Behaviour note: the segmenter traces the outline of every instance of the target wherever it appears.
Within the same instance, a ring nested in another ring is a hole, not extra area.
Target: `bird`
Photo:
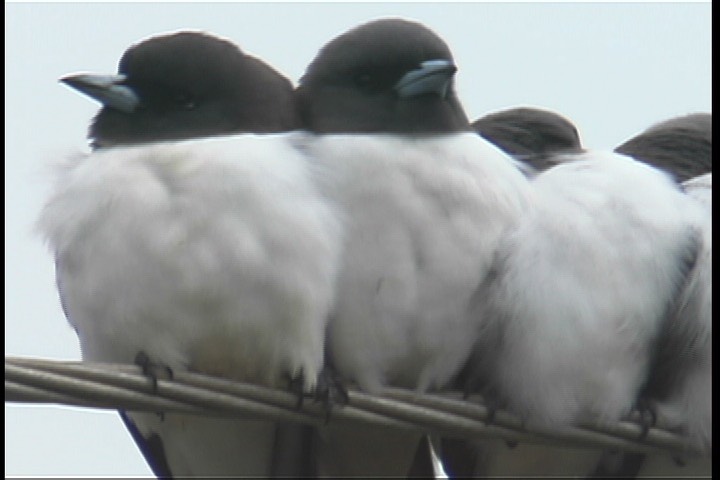
[[[656,347],[656,359],[641,396],[650,403],[661,423],[685,436],[688,447],[700,452],[709,453],[712,443],[712,305],[712,171],[711,142],[712,126],[710,114],[698,113],[664,120],[624,143],[617,151],[627,149],[639,160],[663,168],[677,180],[685,179],[680,185],[684,192],[703,207],[705,215],[698,219],[697,229],[701,232],[702,242],[696,263],[681,293],[675,303],[674,311],[665,324]],[[711,469],[708,458],[689,455],[679,461],[667,455],[630,454],[623,452],[608,452],[596,469],[597,476],[616,475],[628,477],[638,477],[662,475],[710,475]]]
[[[531,182],[531,206],[516,226],[509,230],[497,250],[491,273],[476,292],[475,308],[484,328],[470,360],[469,390],[480,389],[493,401],[520,416],[527,426],[559,430],[585,422],[609,423],[624,417],[634,408],[652,363],[653,350],[665,321],[697,258],[700,240],[695,221],[701,213],[666,173],[628,157],[612,152],[590,151],[562,156],[555,166],[540,173]]]
[[[656,400],[659,415],[664,422],[685,432],[690,437],[690,444],[703,451],[710,451],[712,436],[710,426],[712,422],[711,390],[712,328],[712,128],[711,114],[697,113],[667,120],[651,128],[624,144],[643,145],[646,149],[635,154],[644,161],[659,166],[672,157],[674,161],[663,164],[679,181],[685,193],[703,207],[704,216],[699,219],[698,228],[702,235],[702,246],[694,270],[677,302],[675,316],[668,322],[664,337],[667,341],[661,342],[658,364],[649,382],[647,396]],[[661,154],[663,145],[668,150]]]
[[[305,71],[296,90],[302,125],[316,136],[306,148],[309,155],[328,176],[321,189],[344,213],[346,231],[336,294],[327,331],[327,362],[344,382],[355,384],[364,392],[379,394],[388,386],[412,389],[420,393],[441,388],[451,380],[470,352],[476,328],[466,310],[475,288],[489,271],[493,254],[504,230],[517,221],[526,207],[527,180],[508,155],[473,132],[453,85],[456,67],[449,46],[432,30],[416,21],[393,17],[374,20],[346,31],[324,45]],[[316,434],[318,471],[322,476],[406,476],[421,437],[419,433],[361,425],[334,424],[332,420]]]
[[[294,146],[299,125],[292,82],[263,62],[244,53],[230,41],[205,32],[181,31],[152,37],[130,47],[121,58],[117,75],[73,74],[62,81],[103,104],[88,130],[93,152],[73,155],[57,168],[55,188],[38,218],[38,227],[55,258],[57,286],[66,317],[78,333],[83,361],[131,363],[142,357],[147,368],[157,364],[173,372],[190,371],[282,388],[291,378],[307,393],[313,390],[323,363],[325,327],[333,297],[342,232],[340,214],[318,193],[309,164]],[[166,413],[122,412],[123,418],[157,477],[206,476],[269,476],[280,468],[275,459],[276,423],[260,419],[235,420]]]
[[[442,448],[446,464],[461,475],[510,476],[545,475],[558,476],[583,476],[589,474],[596,476],[633,476],[641,464],[643,455],[623,455],[622,460],[618,460],[618,452],[602,452],[596,449],[563,447],[523,444],[508,446],[502,441],[480,440],[473,442],[460,441],[456,439],[444,439]],[[710,137],[710,121],[703,122],[708,131],[702,132],[697,131],[698,118],[704,115],[696,115],[660,123],[665,127],[657,129],[652,128],[647,131],[642,141],[630,140],[631,144],[644,146],[644,155],[637,159],[652,165],[674,167],[697,173],[702,171],[701,165],[710,165],[710,149],[703,147]],[[499,121],[512,121],[512,125],[524,123],[525,132],[519,138],[534,138],[534,144],[526,141],[526,145],[536,145],[539,151],[523,150],[514,143],[513,129],[502,124],[496,128],[490,120],[485,129],[506,133],[507,137],[498,136],[498,145],[506,145],[509,153],[520,152],[531,157],[538,155],[550,160],[538,170],[544,170],[559,162],[581,158],[577,155],[562,155],[568,142],[553,143],[553,135],[543,141],[542,135],[550,128],[540,123],[521,119],[522,108],[508,110],[518,115],[498,115]],[[704,383],[698,382],[693,385],[706,395],[698,395],[694,397],[709,399],[707,387],[711,382],[707,379]],[[554,118],[541,111],[536,114],[544,121],[548,120],[570,126],[560,117]],[[671,163],[660,163],[656,156],[665,161],[671,155],[684,156]],[[667,138],[680,138],[684,134],[688,135],[674,146],[668,144]],[[698,258],[708,255],[705,245],[711,244],[705,239]],[[666,474],[668,461],[664,461],[661,469],[653,472]],[[693,473],[692,469],[678,470],[678,476]],[[691,327],[677,330],[694,332],[700,329]],[[667,370],[655,376],[666,378]],[[697,273],[690,273],[687,278],[697,278]],[[667,349],[672,354],[683,348]],[[709,425],[709,413],[704,419],[705,425]],[[582,152],[578,143],[572,150]],[[676,131],[671,131],[667,125],[675,125]],[[708,412],[708,402],[703,409],[696,410]],[[658,337],[664,337],[662,327]],[[699,357],[707,358],[707,351]],[[564,128],[566,133],[575,129]],[[698,152],[705,153],[698,158]]]
[[[664,423],[681,432],[688,438],[688,444],[707,454],[712,448],[712,238],[712,173],[709,172],[684,181],[682,185],[686,194],[704,207],[706,214],[699,224],[703,238],[702,248],[694,269],[678,302],[674,320],[668,327],[667,334],[673,340],[663,345],[668,353],[665,359],[672,356],[668,366],[659,367],[655,377],[662,386],[659,390],[664,390],[663,394],[647,393],[656,400],[657,414]]]
[[[596,449],[560,447],[525,444],[507,446],[501,441],[477,441],[472,449],[465,442],[458,445],[456,441],[442,447],[447,456],[449,447],[453,449],[449,453],[462,473],[492,476],[562,475],[582,476],[591,472],[596,463],[594,476],[631,476],[637,473],[644,455],[625,454],[620,462],[617,452],[601,452]],[[702,174],[711,163],[709,143],[711,123],[708,114],[695,114],[663,122],[626,143],[636,146],[636,159],[669,171],[675,176],[686,174]],[[705,305],[705,315],[692,314],[676,315],[687,319],[699,317],[705,319],[703,326],[674,324],[672,338],[684,338],[686,343],[690,343],[687,332],[703,332],[700,353],[682,356],[691,359],[695,369],[703,372],[705,376],[701,382],[691,374],[687,389],[665,387],[667,391],[677,391],[675,403],[684,404],[684,418],[695,418],[695,430],[707,434],[707,425],[711,425],[711,412],[709,391],[710,381],[707,359],[711,354],[707,332],[711,325],[709,318],[710,306]],[[541,139],[546,126],[526,121],[527,137],[534,139],[539,151],[535,153],[555,162],[566,160],[566,143],[552,144],[552,135],[543,143]],[[711,277],[707,270],[702,274],[694,271],[688,274],[683,298],[687,298],[700,282],[711,286]],[[652,470],[653,466],[647,460],[640,474],[668,474],[671,462],[657,455],[651,457],[658,468]],[[711,245],[711,231],[700,225],[704,238],[695,269],[710,265],[707,245]],[[711,183],[706,174],[683,183],[686,194],[695,182],[703,186],[694,188],[693,192],[711,193]],[[683,350],[676,340],[663,348],[668,352],[660,357],[670,366],[678,367],[677,352]],[[513,143],[514,137],[510,128],[502,130],[502,123],[496,130],[508,133],[508,138],[499,137],[498,145],[508,145],[509,153],[523,151]],[[657,369],[650,367],[651,376],[658,379],[677,378],[670,368]],[[693,465],[699,464],[699,470],[684,466],[676,471],[677,475],[685,475],[704,471],[703,459],[693,460]],[[516,124],[524,121],[507,115]],[[688,305],[687,300],[679,300],[679,305]],[[534,153],[528,150],[522,153],[533,157]],[[541,150],[555,145],[557,150]],[[707,289],[705,301],[711,301]],[[658,335],[661,339],[666,335],[662,330]],[[695,404],[690,406],[689,398],[695,399]],[[519,107],[508,112],[522,112]],[[579,143],[572,150],[581,151]],[[541,171],[553,165],[545,164]],[[498,115],[499,119],[504,120],[506,116]],[[487,128],[492,129],[494,124],[490,123]],[[703,276],[707,281],[698,282]],[[562,116],[554,121],[562,122]],[[643,146],[641,153],[637,146]],[[574,131],[566,128],[565,132]]]
[[[674,314],[666,325],[659,343],[657,358],[642,396],[652,404],[659,422],[666,427],[682,435],[690,452],[681,452],[680,458],[674,458],[669,455],[651,454],[641,456],[642,461],[637,463],[637,477],[664,475],[679,476],[710,475],[712,470],[711,448],[712,444],[712,172],[683,181],[682,186],[687,195],[704,207],[706,215],[698,224],[702,237],[702,244],[697,261],[676,304]]]
[[[559,153],[581,153],[583,149],[578,129],[570,120],[560,114],[544,108],[522,107],[513,107],[485,115],[472,123],[473,129],[479,134],[502,149],[526,166],[530,173],[535,174],[552,166],[551,160],[558,160],[563,158]]]
[[[645,131],[631,138],[617,147],[615,151],[653,165],[670,173],[681,183],[695,177],[712,171],[712,119],[710,113],[698,112],[669,119],[652,126]]]
[[[602,453],[597,449],[570,447],[558,447],[539,444],[510,442],[494,439],[441,438],[437,443],[444,467],[451,475],[460,477],[477,476],[528,476],[535,475],[558,476],[573,476],[584,475],[593,468]],[[528,176],[532,177],[566,159],[574,157],[562,154],[579,153],[584,151],[577,127],[563,115],[544,108],[524,107],[513,107],[483,116],[472,123],[473,130],[516,159],[519,166]],[[463,377],[459,376],[455,382],[455,388],[463,389]]]

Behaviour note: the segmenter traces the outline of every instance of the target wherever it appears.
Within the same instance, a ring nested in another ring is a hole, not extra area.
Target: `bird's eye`
[[[373,74],[367,73],[362,73],[355,76],[354,81],[357,87],[364,90],[373,90],[377,89],[377,80]]]

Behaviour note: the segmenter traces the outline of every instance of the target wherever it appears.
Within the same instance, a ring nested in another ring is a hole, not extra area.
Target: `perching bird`
[[[666,357],[658,361],[657,370],[652,377],[647,394],[656,402],[658,416],[661,421],[686,435],[690,445],[706,453],[711,452],[712,442],[712,172],[685,181],[682,185],[687,194],[705,208],[705,214],[698,226],[701,230],[703,243],[694,269],[677,304],[675,316],[668,326],[665,333],[670,339],[660,344],[665,350],[659,354]]]
[[[559,114],[545,109],[526,107],[516,107],[485,115],[473,122],[472,126],[476,132],[527,166],[532,172],[536,173],[553,166],[555,162],[562,158],[558,153],[578,153],[583,150],[579,134],[575,125],[566,118]]]
[[[371,393],[382,392],[384,386],[398,386],[422,391],[444,387],[466,359],[476,335],[475,320],[466,313],[474,290],[489,271],[492,257],[503,232],[519,218],[526,206],[527,181],[508,156],[473,132],[453,87],[456,68],[449,48],[435,33],[418,23],[397,19],[381,19],[357,27],[326,43],[307,69],[297,90],[300,112],[304,126],[318,136],[307,148],[307,154],[328,174],[321,190],[342,208],[347,224],[336,299],[328,329],[327,344],[329,359],[342,378]],[[366,426],[334,425],[331,418],[329,425],[319,431],[319,474],[334,476],[406,475],[421,436],[410,432]]]
[[[670,119],[655,125],[638,135],[628,140],[618,147],[616,151],[655,166],[674,175],[678,182],[683,182],[695,177],[712,171],[712,118],[710,113],[695,113]]]
[[[517,226],[507,233],[498,250],[490,277],[476,292],[477,315],[482,319],[483,331],[474,351],[474,383],[498,403],[521,416],[527,425],[558,429],[584,421],[604,422],[617,420],[631,411],[649,372],[655,343],[697,257],[700,243],[696,222],[701,213],[665,173],[621,155],[588,151],[539,174],[532,182],[531,205]]]
[[[686,194],[704,206],[705,213],[697,227],[701,231],[702,242],[698,258],[681,294],[676,300],[675,311],[668,319],[660,335],[655,363],[642,396],[653,406],[661,424],[677,430],[688,438],[688,446],[709,453],[712,443],[712,202],[711,114],[695,114],[676,118],[660,123],[625,143],[642,161],[665,168],[677,178],[694,177],[684,181],[682,187]],[[609,453],[596,469],[597,476],[613,475],[632,476],[674,475],[681,476],[710,474],[709,458],[698,458],[691,455],[678,461],[667,455],[618,454]]]
[[[500,439],[476,439],[442,438],[439,450],[446,471],[453,476],[479,476],[486,477],[507,476],[524,477],[537,475],[550,476],[582,476],[593,468],[601,454],[599,449],[551,446],[529,443],[512,444]],[[561,154],[578,153],[583,151],[577,127],[564,116],[546,109],[523,107],[515,107],[486,115],[473,122],[472,126],[479,134],[515,158],[522,169],[531,177],[571,157]],[[463,389],[461,379],[457,387]]]
[[[668,321],[659,345],[657,364],[649,381],[646,394],[650,400],[656,403],[661,420],[687,434],[692,445],[705,451],[710,451],[712,440],[711,369],[712,321],[712,115],[699,113],[676,118],[660,123],[625,143],[619,150],[634,146],[634,154],[641,160],[654,165],[662,166],[682,181],[682,188],[690,197],[705,208],[697,226],[702,236],[702,246],[694,269],[677,304],[673,317]]]
[[[152,38],[130,48],[121,59],[118,76],[104,77],[88,75],[65,77],[64,81],[104,103],[89,132],[97,151],[72,157],[58,172],[56,186],[38,221],[56,259],[57,283],[65,314],[79,335],[83,360],[132,363],[140,354],[173,371],[187,370],[279,387],[291,376],[311,391],[322,366],[325,328],[333,295],[342,228],[336,210],[317,193],[311,167],[292,143],[303,134],[227,135],[234,132],[280,132],[297,127],[291,82],[260,61],[246,55],[230,42],[195,31]],[[267,476],[275,472],[274,448],[276,424],[261,420],[236,420],[136,412],[124,417],[157,476]]]
[[[694,432],[694,444],[708,444],[712,412],[710,404],[711,371],[709,367],[711,332],[710,314],[712,277],[709,272],[711,252],[707,251],[712,228],[709,215],[705,225],[698,225],[704,238],[695,269],[705,269],[689,275],[680,305],[688,305],[687,297],[701,285],[705,288],[704,307],[694,307],[705,314],[687,314],[689,307],[685,306],[679,318],[699,318],[702,323],[675,323],[670,333],[672,340],[660,343],[666,353],[658,355],[665,366],[653,373],[651,385],[665,384],[665,394],[673,398],[675,422]],[[695,114],[662,122],[621,146],[616,150],[637,154],[637,159],[666,170],[680,178],[701,174],[711,169],[711,116],[707,114]],[[484,441],[479,464],[470,473],[493,476],[502,475],[520,476],[529,475],[581,475],[586,466],[596,457],[597,451],[590,449],[557,448],[537,445],[520,445],[511,449],[498,442]],[[559,152],[570,143],[572,131],[560,117],[554,120],[566,128],[556,128],[543,144],[541,134],[550,131],[553,123],[543,125],[540,120],[553,121],[553,116],[536,118],[530,114],[526,120],[519,115],[524,109],[508,110],[518,115],[500,113],[488,116],[484,129],[495,134],[495,142],[519,153],[523,149],[512,143],[516,138],[540,149],[556,146]],[[668,474],[674,472],[681,476],[700,472],[709,473],[703,459],[687,459],[681,469],[668,459],[655,455],[646,460],[640,474]],[[625,455],[625,469],[617,469],[617,454],[611,454],[611,462],[616,468],[604,467],[596,471],[596,475],[633,475],[642,464],[637,455]],[[700,192],[711,196],[711,179],[707,175],[685,182],[684,189],[696,195]],[[564,160],[567,156],[551,155],[539,155],[544,159]],[[671,386],[667,379],[683,379]],[[561,137],[562,131],[568,136],[563,140],[553,141]],[[461,459],[467,464],[467,453]],[[702,186],[692,189],[694,183]],[[691,371],[686,377],[684,369]],[[522,124],[525,131],[516,126]],[[678,352],[686,352],[677,358]],[[661,339],[667,334],[660,333]]]
[[[581,476],[590,472],[600,455],[596,449],[576,448],[564,448],[521,444],[511,449],[500,441],[481,441],[479,449],[468,449],[466,445],[450,445],[461,452],[459,467],[465,468],[464,473],[491,476],[505,475],[516,476],[540,475],[557,476]],[[665,127],[646,131],[643,140],[631,143],[644,146],[643,159],[646,163],[664,165],[658,161],[673,155],[679,158],[673,163],[665,163],[666,167],[671,169],[675,166],[686,172],[698,172],[702,165],[711,165],[710,149],[705,147],[710,138],[710,120],[701,122],[708,128],[705,132],[698,131],[698,121],[702,115],[685,117],[662,123]],[[676,402],[696,415],[685,413],[685,417],[698,419],[704,417],[702,421],[697,421],[695,429],[707,434],[711,419],[709,370],[705,370],[703,381],[694,380],[699,374],[690,375],[687,381],[688,388],[677,388]],[[709,354],[709,335],[699,337],[705,339],[687,356],[696,370],[701,371]],[[688,333],[708,332],[710,307],[706,307],[705,326],[677,325],[672,338],[683,338],[689,343]],[[615,466],[605,465],[595,473],[600,476],[622,474],[629,475],[635,471],[617,469],[617,453],[609,456]],[[678,351],[682,352],[684,348],[673,348],[665,342],[668,352],[664,357],[674,360],[666,364],[676,368],[683,363],[674,357]],[[697,269],[702,265],[711,265],[704,258],[712,254],[705,250],[710,243],[705,238],[697,260]],[[640,464],[634,455],[626,455],[626,467],[637,468]],[[697,277],[703,274],[690,273],[686,280],[688,286],[697,284]],[[669,370],[656,372],[657,379],[677,378],[677,374],[668,376]],[[667,473],[669,461],[662,462],[662,470],[655,470],[654,474]],[[692,474],[695,470],[686,468],[677,470],[678,475]],[[675,146],[667,143],[669,138],[683,138]],[[697,209],[692,207],[690,217],[697,219]],[[661,340],[665,335],[662,328],[658,336]],[[684,318],[694,318],[698,315],[685,315]],[[540,135],[543,130],[536,130],[533,134]],[[677,130],[673,131],[667,125],[674,125]],[[689,408],[690,398],[696,403]],[[680,301],[680,305],[686,305],[687,301]],[[650,473],[650,469],[646,467],[643,471]],[[561,161],[567,156],[558,156]],[[704,187],[703,192],[712,191]],[[705,279],[710,275],[705,271]],[[449,457],[457,462],[457,458]]]
[[[659,343],[659,352],[644,395],[654,408],[660,424],[678,432],[686,438],[687,446],[700,453],[685,454],[678,458],[660,454],[636,455],[626,455],[623,464],[633,466],[638,478],[653,476],[710,476],[712,471],[712,459],[710,454],[712,447],[712,182],[712,172],[685,181],[682,185],[686,193],[706,209],[706,216],[698,226],[702,233],[702,246],[694,269],[677,301],[674,315],[668,320]],[[619,470],[623,476],[631,476],[633,471]]]

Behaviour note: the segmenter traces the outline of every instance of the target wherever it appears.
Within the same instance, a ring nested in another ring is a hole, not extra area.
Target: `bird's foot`
[[[487,412],[485,420],[485,424],[486,426],[494,424],[496,416],[497,411],[501,408],[500,402],[492,395],[487,394],[483,395],[485,406]]]
[[[318,376],[317,384],[314,394],[314,400],[323,404],[325,408],[326,418],[326,424],[329,420],[332,409],[335,405],[346,405],[349,401],[349,397],[348,392],[339,374],[331,367],[326,365],[322,369]]]
[[[296,396],[296,409],[300,410],[303,407],[304,399],[307,395],[305,388],[305,375],[302,369],[299,373],[294,375],[289,373],[287,374],[288,386],[288,390]]]
[[[641,428],[641,432],[638,438],[641,440],[646,438],[650,429],[656,425],[657,419],[657,408],[654,402],[647,399],[641,398],[637,402],[634,408],[639,414],[639,421]]]
[[[134,363],[139,366],[142,370],[143,375],[147,376],[151,380],[153,388],[153,392],[157,392],[158,386],[158,379],[162,379],[173,380],[173,370],[168,366],[159,362],[153,361],[145,351],[139,351],[136,356]]]
[[[134,363],[140,367],[144,376],[148,377],[150,379],[152,386],[152,392],[157,394],[158,388],[158,378],[169,380],[173,380],[173,371],[168,365],[153,361],[145,351],[139,351],[136,356]],[[161,420],[164,420],[165,416],[164,412],[157,412],[157,413]]]

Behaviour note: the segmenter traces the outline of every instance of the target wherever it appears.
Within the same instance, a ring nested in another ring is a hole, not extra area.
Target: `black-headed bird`
[[[118,75],[104,76],[85,74],[67,76],[62,81],[103,103],[88,132],[95,151],[70,158],[57,172],[56,185],[41,214],[38,225],[56,259],[57,284],[65,314],[78,335],[84,361],[132,363],[138,359],[176,372],[185,370],[278,387],[291,377],[306,391],[312,391],[323,364],[325,327],[332,302],[341,240],[341,222],[335,209],[317,191],[311,166],[292,144],[297,133],[278,133],[298,128],[292,83],[263,62],[244,53],[231,42],[201,32],[181,32],[151,38],[129,48],[121,58]],[[258,419],[238,420],[176,414],[126,412],[122,415],[157,476],[270,476],[277,468],[274,457],[276,422]]]

